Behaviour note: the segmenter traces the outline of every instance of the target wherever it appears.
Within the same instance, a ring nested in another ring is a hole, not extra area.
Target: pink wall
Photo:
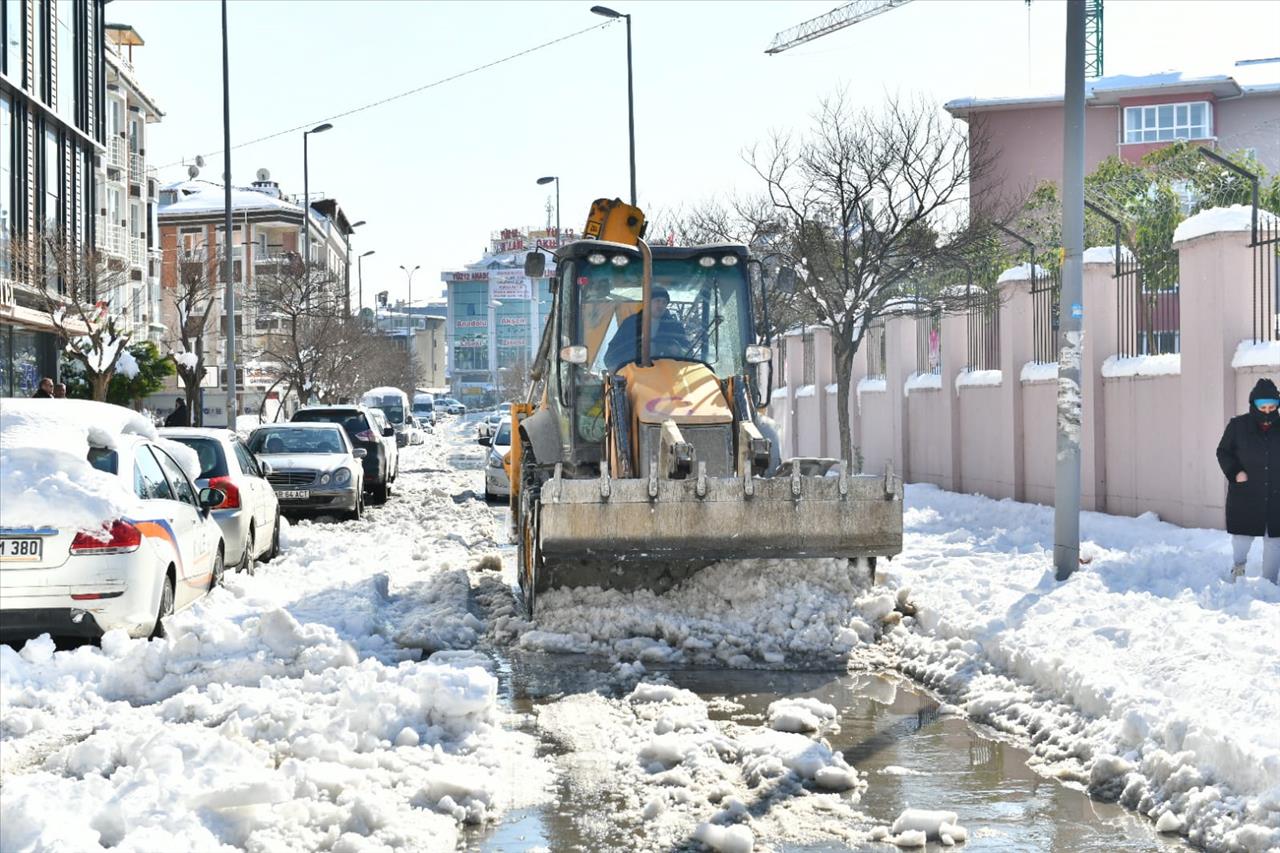
[[[1057,381],[1023,383],[1022,390],[1023,423],[1024,499],[1031,503],[1052,504],[1055,490],[1056,462],[1056,399]]]
[[[877,474],[882,473],[893,458],[894,437],[892,424],[891,401],[887,392],[865,391],[861,394],[860,417],[862,428],[862,438],[863,470],[868,473]]]
[[[1258,161],[1273,173],[1280,168],[1280,93],[1221,102],[1215,104],[1215,120],[1218,145],[1223,149],[1229,151],[1251,148],[1256,149]]]
[[[961,439],[960,443],[962,492],[979,493],[995,498],[1014,498],[1015,487],[1008,449],[1013,441],[1012,424],[1007,420],[992,415],[999,410],[1002,393],[1001,387],[975,386],[963,386],[959,389]]]
[[[1106,449],[1107,505],[1111,513],[1135,515],[1154,510],[1162,519],[1179,522],[1197,507],[1184,507],[1180,465],[1170,463],[1182,456],[1183,438],[1179,413],[1181,376],[1159,376],[1152,377],[1104,379],[1104,407],[1108,440]],[[1193,459],[1183,461],[1204,470],[1214,458],[1212,446],[1200,450]],[[1219,509],[1218,527],[1223,524]]]
[[[911,482],[927,482],[944,488],[950,486],[950,454],[947,444],[941,438],[940,427],[943,422],[942,411],[946,402],[946,391],[939,389],[913,389],[908,396],[908,421],[910,456],[909,465],[909,477]]]

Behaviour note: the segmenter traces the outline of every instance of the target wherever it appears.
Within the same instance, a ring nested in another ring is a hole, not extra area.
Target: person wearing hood
[[[1272,381],[1264,378],[1259,380],[1249,395],[1249,412],[1229,420],[1216,452],[1218,462],[1228,481],[1226,505],[1226,528],[1232,537],[1233,565],[1231,580],[1244,575],[1246,559],[1254,538],[1263,537],[1263,558],[1262,577],[1277,584],[1280,571],[1280,412],[1280,392]]]

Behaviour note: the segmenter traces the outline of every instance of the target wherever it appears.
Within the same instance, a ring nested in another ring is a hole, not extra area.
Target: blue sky
[[[1061,91],[1065,3],[1054,0],[919,0],[781,55],[764,55],[774,33],[841,5],[834,1],[615,2],[612,8],[633,14],[639,201],[648,211],[668,209],[758,187],[741,159],[742,150],[775,130],[803,129],[820,98],[845,87],[854,102],[872,105],[897,92],[941,102],[958,97]],[[353,220],[368,220],[355,239],[352,253],[376,250],[364,263],[366,304],[379,289],[403,299],[406,280],[397,265],[422,265],[414,280],[415,301],[440,292],[439,272],[477,259],[494,229],[544,223],[548,189],[534,185],[538,175],[560,174],[562,224],[581,229],[591,199],[628,195],[625,32],[621,21],[524,57],[386,105],[335,121],[333,130],[310,140],[311,187],[336,197]],[[233,144],[310,123],[605,21],[587,12],[593,2],[415,2],[411,0],[235,0],[229,4]],[[162,167],[222,148],[219,4],[213,0],[115,0],[107,6],[108,21],[134,25],[147,43],[134,51],[139,79],[168,115],[150,131],[148,158]],[[1280,55],[1280,0],[1105,0],[1105,73],[1144,73],[1176,68],[1228,71],[1235,60]],[[264,166],[288,193],[303,188],[300,132],[233,151],[232,180],[245,184]],[[215,181],[223,170],[220,153],[203,170]],[[166,181],[186,177],[181,165],[160,171]]]

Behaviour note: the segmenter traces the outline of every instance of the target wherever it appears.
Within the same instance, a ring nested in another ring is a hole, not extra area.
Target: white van
[[[423,424],[434,426],[435,422],[435,399],[432,393],[418,392],[413,395],[412,413]]]
[[[393,387],[378,387],[365,392],[361,399],[361,405],[380,410],[396,431],[397,445],[402,447],[408,444],[408,419],[410,409],[408,396],[400,389]]]

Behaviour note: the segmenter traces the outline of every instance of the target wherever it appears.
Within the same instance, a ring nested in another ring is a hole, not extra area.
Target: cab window
[[[173,489],[177,500],[195,507],[199,505],[194,491],[188,479],[179,466],[164,451],[157,448],[152,448],[160,465]]]
[[[174,500],[174,494],[159,464],[147,446],[139,446],[136,453],[134,470],[135,492],[140,498],[147,500]]]

